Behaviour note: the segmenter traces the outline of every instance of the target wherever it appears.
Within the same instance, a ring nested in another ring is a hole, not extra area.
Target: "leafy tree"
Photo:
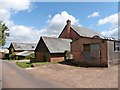
[[[1,20],[0,23],[0,45],[4,46],[5,44],[6,37],[9,36],[9,33],[5,32],[9,30],[7,26],[5,24],[5,22],[4,24]]]

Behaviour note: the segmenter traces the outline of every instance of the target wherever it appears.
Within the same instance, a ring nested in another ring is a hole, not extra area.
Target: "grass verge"
[[[23,68],[27,68],[31,67],[31,65],[35,66],[36,67],[43,66],[44,65],[55,64],[57,63],[51,62],[38,62],[34,63],[26,62],[16,62],[16,66],[17,65]]]
[[[19,67],[26,68],[31,67],[32,64],[29,62],[16,62],[16,65],[21,66]]]

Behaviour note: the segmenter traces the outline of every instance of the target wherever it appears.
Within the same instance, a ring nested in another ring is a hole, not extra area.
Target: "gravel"
[[[43,76],[41,77],[46,78],[53,81],[56,81],[69,86],[75,88],[118,88],[118,65],[112,66],[108,68],[89,67],[88,68],[84,67],[77,67],[68,65],[60,64],[52,64],[48,65],[44,65],[39,67],[34,67],[34,69],[27,69],[28,72],[36,76],[36,77]]]

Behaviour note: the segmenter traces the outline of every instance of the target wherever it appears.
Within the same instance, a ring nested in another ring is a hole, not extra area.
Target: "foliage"
[[[27,59],[35,58],[35,53],[33,53],[29,55],[24,58]]]
[[[16,62],[16,65],[21,66],[19,67],[26,68],[31,67],[32,64],[29,62]]]
[[[56,64],[58,63],[54,62],[38,62],[34,63],[26,62],[16,62],[16,66],[17,65],[23,68],[27,68],[33,66],[38,66],[38,67],[43,65]]]
[[[64,52],[65,56],[65,60],[70,59],[70,51],[67,50]]]
[[[13,48],[11,48],[11,54],[9,56],[10,61],[11,60],[15,60],[16,59],[15,55],[16,55]]]
[[[3,47],[5,45],[5,41],[7,36],[9,36],[9,33],[5,32],[9,30],[7,26],[5,25],[6,24],[0,21],[0,43]]]

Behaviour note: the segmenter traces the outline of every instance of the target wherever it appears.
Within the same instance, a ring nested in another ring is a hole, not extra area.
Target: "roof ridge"
[[[14,44],[14,43],[17,44],[35,44],[37,43],[32,43],[28,42],[24,43],[26,42],[10,42]]]
[[[70,40],[72,39],[61,38],[53,37],[41,36],[43,38],[48,38],[55,39],[66,40]]]

